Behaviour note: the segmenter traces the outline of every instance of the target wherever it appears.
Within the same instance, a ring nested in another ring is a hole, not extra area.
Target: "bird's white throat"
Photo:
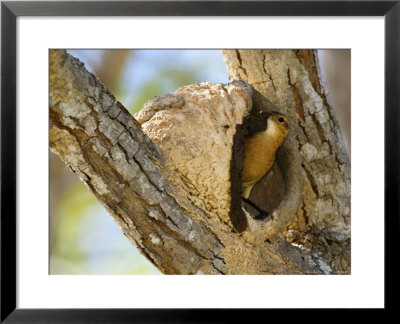
[[[266,135],[269,136],[276,136],[279,131],[277,127],[275,122],[270,119],[267,120],[267,124]]]

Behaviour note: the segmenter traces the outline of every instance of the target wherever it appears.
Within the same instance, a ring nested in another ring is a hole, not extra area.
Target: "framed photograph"
[[[263,317],[270,308],[393,308],[390,292],[395,267],[390,265],[394,238],[399,234],[398,219],[399,109],[400,5],[398,1],[222,1],[30,2],[6,1],[1,4],[2,43],[1,164],[1,321],[9,323],[29,322],[225,322],[256,314]]]

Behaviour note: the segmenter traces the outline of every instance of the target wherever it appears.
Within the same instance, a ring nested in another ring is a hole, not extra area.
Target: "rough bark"
[[[313,250],[291,244],[278,232],[290,219],[276,212],[275,222],[269,221],[255,222],[247,212],[243,212],[247,224],[243,230],[238,231],[230,216],[232,197],[239,190],[232,187],[232,166],[235,143],[241,140],[234,137],[248,120],[258,96],[246,84],[237,82],[226,85],[203,84],[185,87],[168,96],[157,98],[148,104],[136,121],[93,75],[86,71],[81,63],[61,50],[50,51],[50,146],[83,181],[103,205],[128,237],[150,261],[164,273],[185,274],[203,273],[208,274],[247,274],[334,273],[345,272],[328,258]],[[297,153],[290,144],[287,150],[283,149],[278,169],[282,169],[280,183],[287,184],[291,179],[285,169],[286,164],[292,160],[284,156]],[[291,188],[285,188],[274,207],[276,211],[285,206],[285,202],[290,195]],[[288,165],[287,170],[293,170],[297,165]],[[307,210],[308,205],[304,204],[299,210]]]
[[[350,273],[350,163],[334,112],[328,100],[325,84],[320,72],[317,53],[313,50],[226,50],[223,54],[230,78],[246,80],[264,95],[284,113],[289,117],[297,146],[301,156],[301,167],[305,179],[302,191],[301,203],[296,214],[286,228],[285,237],[290,242],[317,252],[325,256],[329,261],[330,266],[338,273]],[[270,179],[265,179],[254,191],[252,199],[262,204]]]

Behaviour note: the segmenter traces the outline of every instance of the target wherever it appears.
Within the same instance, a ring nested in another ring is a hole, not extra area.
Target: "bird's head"
[[[288,119],[286,116],[281,113],[277,112],[272,112],[270,116],[268,117],[268,121],[272,124],[267,126],[270,127],[274,129],[274,131],[280,131],[285,138],[289,133],[290,129]]]

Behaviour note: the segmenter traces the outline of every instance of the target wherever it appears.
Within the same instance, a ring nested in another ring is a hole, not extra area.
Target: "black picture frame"
[[[394,290],[399,277],[395,272],[396,266],[391,264],[398,254],[395,241],[391,243],[394,238],[399,238],[399,182],[400,178],[399,169],[400,148],[399,144],[400,112],[400,0],[394,1],[191,1],[147,1],[61,2],[53,1],[31,2],[16,2],[6,1],[1,3],[1,243],[1,322],[10,323],[98,323],[141,323],[156,322],[164,323],[237,322],[244,316],[248,318],[267,318],[266,310],[222,309],[207,310],[169,309],[22,309],[16,308],[16,172],[16,53],[16,19],[20,16],[384,16],[385,24],[385,205],[385,309],[392,309],[396,306]]]

